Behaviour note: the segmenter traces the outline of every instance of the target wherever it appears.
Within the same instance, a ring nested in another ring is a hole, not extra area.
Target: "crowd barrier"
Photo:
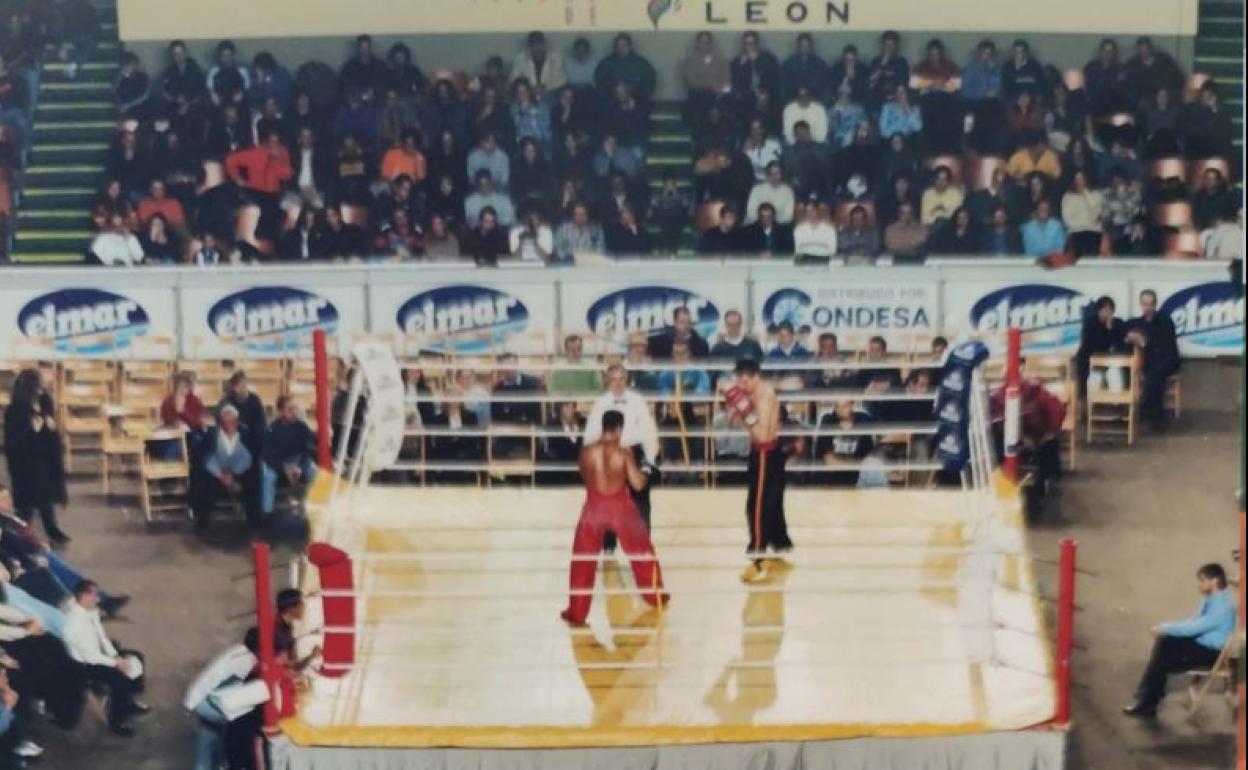
[[[1023,328],[1025,353],[1066,353],[1077,348],[1081,321],[1089,305],[1102,295],[1113,297],[1123,318],[1135,314],[1141,289],[1156,290],[1162,309],[1173,316],[1184,356],[1239,355],[1243,348],[1243,300],[1225,262],[1109,259],[1056,270],[1040,268],[1028,260],[951,259],[912,267],[803,267],[752,260],[624,261],[595,267],[483,269],[420,263],[242,267],[206,271],[189,268],[126,270],[0,270],[0,359],[36,360],[81,357],[214,359],[279,357],[310,351],[310,333],[323,328],[341,351],[364,336],[391,340],[402,355],[423,349],[473,355],[529,345],[532,353],[555,352],[563,335],[579,333],[608,348],[623,349],[631,332],[655,333],[670,325],[677,307],[689,308],[697,331],[710,340],[721,330],[724,316],[735,309],[765,345],[778,323],[790,321],[809,350],[826,330],[859,343],[878,333],[901,351],[918,338],[980,336],[999,345],[1009,324]]]

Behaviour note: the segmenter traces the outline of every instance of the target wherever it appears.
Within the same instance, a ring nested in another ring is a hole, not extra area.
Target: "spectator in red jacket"
[[[1067,406],[1042,383],[1036,380],[1024,380],[1021,385],[1020,445],[1018,449],[1020,462],[1035,467],[1034,489],[1042,494],[1047,494],[1048,487],[1061,476],[1060,437],[1066,414]],[[998,451],[1003,454],[1004,444],[1005,386],[1001,386],[992,396],[991,407],[994,435]]]
[[[229,179],[241,188],[247,198],[261,208],[261,217],[256,229],[256,236],[274,240],[280,231],[283,214],[280,205],[280,197],[285,185],[295,175],[289,154],[276,132],[269,132],[260,145],[235,151],[225,158],[224,166]]]
[[[188,442],[193,440],[203,429],[205,409],[204,404],[194,392],[195,377],[192,372],[182,371],[175,376],[173,391],[162,402],[159,412],[162,429],[186,432]],[[171,441],[161,442],[154,449],[154,453],[163,459],[172,460],[180,459],[179,442]]]

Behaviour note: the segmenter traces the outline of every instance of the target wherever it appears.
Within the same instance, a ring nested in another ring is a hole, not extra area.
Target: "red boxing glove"
[[[747,426],[752,426],[758,422],[755,406],[747,393],[740,386],[734,385],[725,390],[724,395],[728,408]]]

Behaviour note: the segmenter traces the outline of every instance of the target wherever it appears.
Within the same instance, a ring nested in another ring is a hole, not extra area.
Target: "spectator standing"
[[[1175,95],[1181,92],[1183,84],[1183,76],[1174,59],[1167,54],[1156,50],[1150,38],[1145,35],[1136,39],[1134,56],[1125,64],[1122,79],[1122,88],[1133,110],[1145,105],[1159,90],[1164,89]]]
[[[762,47],[760,38],[757,32],[750,30],[742,35],[740,53],[731,61],[730,70],[732,95],[741,106],[747,107],[756,103],[759,93],[765,93],[773,97],[778,97],[780,93],[781,79],[780,64],[773,54]]]
[[[1134,702],[1123,709],[1129,717],[1155,718],[1157,708],[1165,695],[1168,675],[1199,668],[1206,669],[1213,665],[1235,628],[1236,614],[1234,601],[1228,590],[1225,571],[1219,564],[1206,564],[1197,571],[1197,585],[1203,600],[1196,614],[1188,620],[1161,624],[1151,629],[1155,639],[1149,662],[1137,688]]]
[[[1160,311],[1156,292],[1146,288],[1139,295],[1140,315],[1128,322],[1126,340],[1142,352],[1142,386],[1141,409],[1144,419],[1157,431],[1165,430],[1165,399],[1169,379],[1178,373],[1181,361],[1174,322],[1169,315]]]
[[[851,44],[844,47],[840,57],[831,67],[829,75],[829,92],[834,95],[843,91],[848,93],[850,100],[859,104],[866,104],[869,97],[871,80],[868,67],[861,61],[857,47]]]
[[[587,92],[595,86],[598,63],[593,56],[591,43],[587,38],[579,37],[573,43],[570,56],[565,64],[565,71],[567,78],[567,84],[578,91]]]
[[[119,114],[125,117],[141,120],[147,116],[151,95],[151,85],[150,78],[144,70],[137,55],[128,51],[122,54],[119,72],[113,84],[113,91]]]
[[[1002,95],[1009,102],[1015,101],[1020,93],[1026,91],[1035,99],[1040,99],[1046,90],[1044,70],[1038,61],[1032,57],[1029,44],[1024,40],[1018,39],[1013,42],[1011,59],[1002,68],[1001,76],[1002,82]]]
[[[37,513],[41,518],[46,535],[53,543],[66,544],[70,539],[59,527],[55,507],[67,501],[62,441],[54,402],[44,387],[41,373],[36,369],[23,369],[13,381],[10,403],[5,407],[4,424],[4,443],[13,497],[18,515],[29,523]]]
[[[1062,222],[1052,216],[1052,207],[1048,200],[1042,199],[1037,203],[1031,219],[1021,227],[1024,254],[1030,256],[1040,258],[1064,252],[1066,248],[1067,232]]]
[[[524,80],[530,84],[539,100],[560,90],[567,82],[562,56],[556,51],[550,50],[545,35],[538,30],[528,35],[525,49],[518,54],[513,61],[510,75],[512,83]]]
[[[1234,166],[1235,152],[1233,142],[1237,134],[1231,117],[1223,107],[1217,85],[1212,81],[1206,81],[1201,87],[1197,101],[1186,108],[1182,118],[1182,135],[1185,155],[1190,159],[1210,157],[1230,157]]]
[[[1095,115],[1102,115],[1130,109],[1130,105],[1125,103],[1122,91],[1123,69],[1117,42],[1112,38],[1105,38],[1099,43],[1097,57],[1086,64],[1083,70],[1085,82],[1085,93]]]
[[[100,25],[98,13],[93,5],[87,0],[55,0],[51,9],[49,30],[51,39],[59,43],[59,55],[62,61],[68,62],[67,77],[71,80],[75,80],[83,65],[88,61],[96,49],[100,35]]]
[[[345,63],[340,72],[340,84],[345,95],[351,98],[358,97],[361,101],[374,104],[380,101],[380,94],[392,76],[385,63],[375,55],[372,36],[365,34],[356,37],[354,55]]]
[[[261,217],[256,229],[256,236],[276,240],[284,215],[280,206],[280,195],[286,184],[294,175],[289,153],[282,144],[278,134],[271,133],[265,137],[262,145],[232,152],[225,160],[225,171],[228,177],[245,192],[246,196],[260,208]]]
[[[214,51],[214,66],[209,70],[206,81],[210,97],[216,105],[221,106],[228,104],[241,105],[245,103],[245,97],[251,83],[250,74],[245,66],[239,66],[236,60],[236,47],[230,40],[219,42]]]
[[[894,98],[899,87],[907,87],[910,79],[910,70],[908,62],[899,52],[900,36],[896,31],[888,30],[883,33],[880,40],[881,44],[880,54],[872,61],[868,78],[869,88],[873,107],[877,108],[885,102]]]
[[[813,36],[808,33],[802,33],[797,36],[795,52],[783,64],[781,70],[781,80],[783,87],[782,97],[786,102],[794,99],[803,87],[816,96],[821,96],[827,87],[829,76],[828,64],[816,53]]]
[[[614,38],[611,54],[603,58],[597,65],[594,72],[594,83],[602,95],[611,94],[618,82],[626,83],[639,98],[648,103],[652,97],[657,81],[657,75],[651,63],[635,52],[631,36],[621,33]],[[577,52],[574,46],[574,59]],[[588,44],[585,51],[588,55]]]
[[[695,36],[694,49],[684,62],[683,73],[688,99],[686,114],[688,123],[696,125],[704,120],[705,113],[720,96],[730,91],[732,82],[729,61],[719,50],[710,32],[702,31]]]
[[[171,113],[175,126],[184,133],[199,121],[207,96],[206,77],[196,61],[188,53],[185,43],[175,39],[168,47],[169,65],[162,71],[159,83],[159,96],[165,109]]]

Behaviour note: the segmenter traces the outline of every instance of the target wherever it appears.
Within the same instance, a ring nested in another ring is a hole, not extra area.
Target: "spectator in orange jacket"
[[[289,153],[276,132],[271,132],[264,137],[260,145],[235,151],[225,158],[225,171],[230,180],[240,187],[248,200],[260,207],[261,215],[255,234],[259,238],[274,240],[279,234],[283,215],[280,205],[280,197],[285,185],[294,175]]]

